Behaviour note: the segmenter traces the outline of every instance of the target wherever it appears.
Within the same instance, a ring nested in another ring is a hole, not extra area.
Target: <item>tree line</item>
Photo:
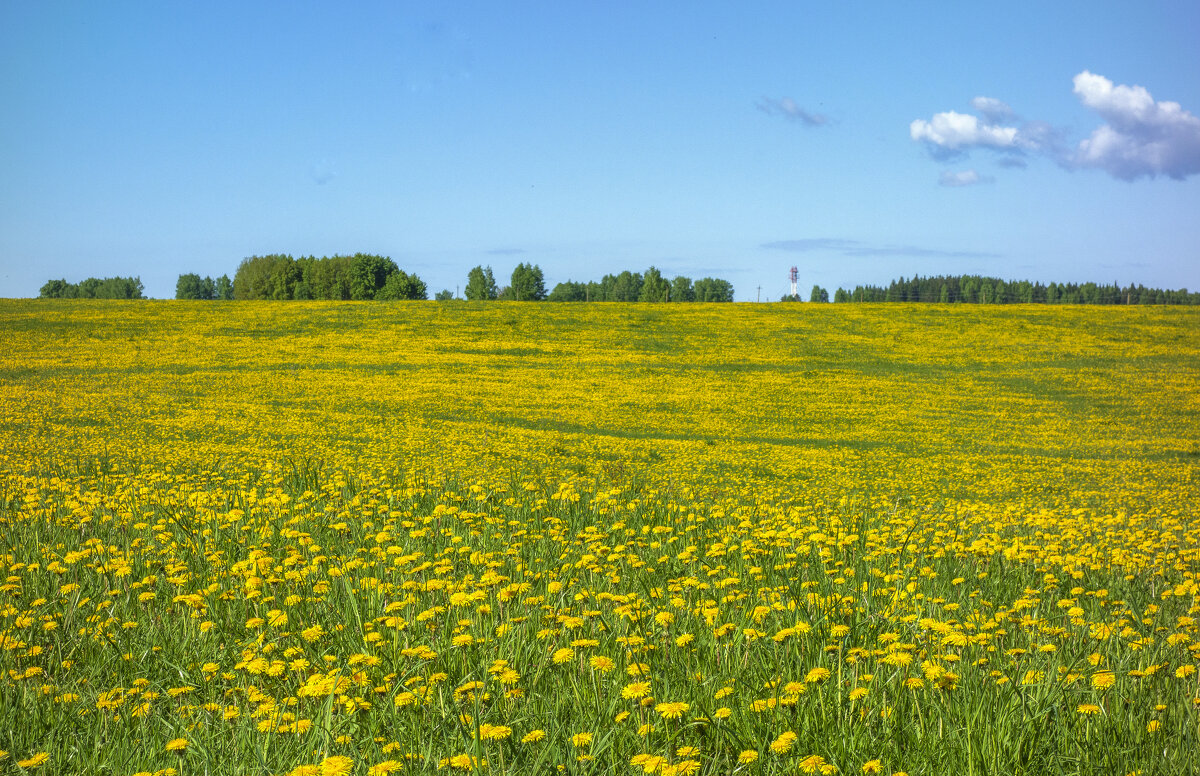
[[[543,274],[539,266],[521,263],[514,269],[508,286],[499,287],[491,267],[477,266],[469,272],[464,296],[469,300],[502,300],[566,302],[733,302],[733,287],[729,282],[721,279],[705,278],[694,282],[683,275],[668,279],[652,266],[644,273],[625,271],[618,274],[607,274],[599,281],[578,282],[569,280],[558,284],[547,294]]]
[[[909,302],[1003,304],[1089,304],[1094,305],[1149,304],[1200,305],[1200,294],[1186,289],[1170,290],[1147,288],[1139,284],[1122,287],[1116,283],[1109,285],[1091,283],[1038,283],[1027,281],[1007,281],[992,277],[966,275],[960,276],[913,277],[907,280],[902,277],[887,286],[857,286],[852,290],[837,288],[833,302]]]
[[[427,298],[427,286],[417,275],[404,272],[388,257],[358,253],[351,256],[305,257],[294,259],[289,255],[279,254],[248,257],[241,262],[232,281],[232,298],[240,300],[399,300],[406,299],[423,300]]]
[[[84,299],[144,299],[144,287],[139,277],[122,277],[100,278],[90,277],[76,284],[70,283],[64,279],[51,280],[41,287],[39,298]]]

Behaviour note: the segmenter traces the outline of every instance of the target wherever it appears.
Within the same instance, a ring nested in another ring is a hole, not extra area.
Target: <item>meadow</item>
[[[764,774],[1200,774],[1200,311],[1185,308],[903,305],[560,305],[544,303],[140,302],[2,300],[0,313],[0,772],[111,775],[481,773]]]

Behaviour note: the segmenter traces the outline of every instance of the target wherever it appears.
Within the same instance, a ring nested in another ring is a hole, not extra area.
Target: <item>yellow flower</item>
[[[759,757],[758,751],[754,750],[744,750],[739,753],[738,760],[739,764],[750,764],[756,761]]]
[[[573,735],[571,739],[572,745],[578,748],[587,747],[591,745],[593,738],[593,734],[589,732],[584,732]]]
[[[819,683],[829,678],[832,672],[827,668],[821,667],[817,667],[810,670],[807,675],[805,681],[807,683]]]
[[[805,773],[816,773],[819,771],[824,773],[826,765],[824,758],[818,755],[809,755],[799,762],[799,769]]]
[[[589,664],[593,669],[603,673],[610,671],[615,667],[615,663],[609,658],[605,656],[594,656],[589,659]]]
[[[48,752],[40,752],[31,757],[17,762],[18,767],[28,770],[32,770],[38,768],[50,759]]]
[[[167,743],[164,748],[165,751],[171,751],[181,753],[185,751],[189,744],[189,741],[185,738],[176,738]]]
[[[552,659],[555,664],[562,664],[571,661],[575,655],[574,650],[569,647],[565,647],[557,650],[553,653]]]
[[[650,691],[650,682],[635,682],[625,686],[622,690],[622,697],[626,699],[635,699],[644,697],[648,695]]]
[[[1112,687],[1116,680],[1116,676],[1114,672],[1110,671],[1102,671],[1094,674],[1091,678],[1091,683],[1093,687],[1103,690]]]
[[[690,706],[685,702],[664,702],[656,705],[655,709],[664,719],[678,719],[689,710]]]
[[[545,732],[540,729],[536,729],[526,734],[521,740],[521,743],[528,744],[539,742],[545,738]]]
[[[1083,715],[1094,715],[1100,712],[1101,710],[1099,706],[1094,704],[1086,703],[1077,705],[1077,712]]]
[[[786,731],[774,740],[770,745],[771,751],[777,754],[783,754],[790,751],[798,737],[793,731]]]
[[[325,758],[320,764],[320,776],[345,776],[353,770],[354,761],[349,757],[338,755]]]
[[[868,761],[863,764],[861,769],[863,774],[870,776],[881,773],[883,769],[882,763],[880,759],[874,759]]]

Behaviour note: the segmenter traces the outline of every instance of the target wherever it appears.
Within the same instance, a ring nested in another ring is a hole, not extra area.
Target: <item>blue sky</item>
[[[360,252],[386,254],[436,289],[461,287],[471,266],[488,264],[504,280],[517,262],[537,263],[552,284],[654,265],[668,275],[726,277],[741,301],[776,300],[787,291],[787,268],[798,265],[801,291],[944,273],[1200,289],[1200,3],[1127,3],[491,3],[66,3],[1,1],[0,21],[0,296],[34,296],[47,279],[138,274],[151,297],[171,297],[180,272],[232,276],[243,257],[259,254],[325,255]]]

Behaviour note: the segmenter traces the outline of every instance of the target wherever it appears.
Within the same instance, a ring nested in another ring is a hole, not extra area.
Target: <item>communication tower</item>
[[[790,287],[790,296],[794,298],[798,297],[798,290],[797,286],[798,280],[798,269],[796,266],[792,266],[789,273]]]

